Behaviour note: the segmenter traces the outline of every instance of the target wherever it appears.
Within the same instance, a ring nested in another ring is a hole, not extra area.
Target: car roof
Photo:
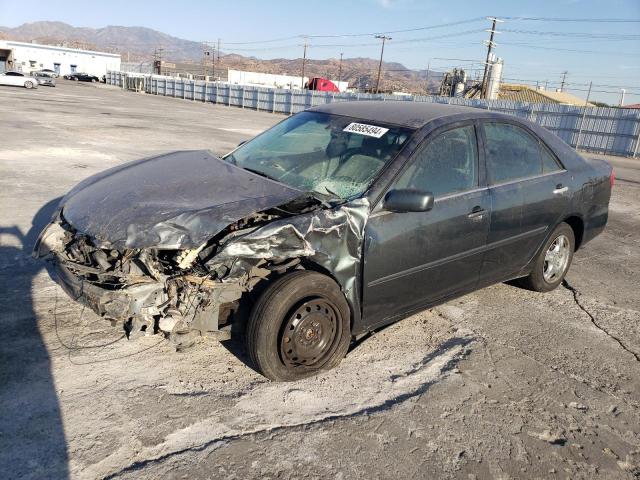
[[[393,101],[359,101],[337,102],[319,106],[309,109],[311,111],[355,117],[367,121],[393,124],[415,128],[419,128],[437,118],[463,114],[469,118],[484,116],[487,110],[475,108],[445,104],[408,101]]]

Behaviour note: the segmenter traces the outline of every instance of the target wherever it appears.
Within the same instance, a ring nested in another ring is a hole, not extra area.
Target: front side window
[[[490,183],[495,184],[542,174],[541,145],[539,141],[523,129],[514,125],[503,123],[485,123],[484,128],[486,140],[486,159],[487,171]]]
[[[475,132],[473,125],[452,129],[440,134],[430,141],[414,156],[414,160],[396,181],[393,188],[400,189],[414,189],[432,193],[437,197],[468,190],[477,186],[477,163],[478,153]]]
[[[363,194],[368,188],[386,164],[394,159],[411,135],[412,129],[317,112],[303,112],[291,117],[234,150],[223,158],[233,164],[304,191],[313,191],[345,199],[354,198]]]

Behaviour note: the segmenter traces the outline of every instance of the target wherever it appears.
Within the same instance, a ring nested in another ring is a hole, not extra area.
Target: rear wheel
[[[34,87],[34,83],[31,81],[26,81],[24,84],[25,88],[30,89]]]
[[[278,381],[293,381],[313,375],[319,371],[330,369],[338,365],[346,354],[350,341],[350,312],[345,297],[336,283],[326,275],[310,271],[295,271],[277,280],[265,290],[254,306],[247,325],[247,349],[256,368],[266,377]]]
[[[561,223],[554,231],[541,250],[537,257],[532,271],[528,277],[523,278],[518,281],[519,284],[528,289],[540,292],[547,292],[552,290],[559,286],[566,274],[570,266],[572,260],[575,247],[575,236],[572,228],[567,223]]]

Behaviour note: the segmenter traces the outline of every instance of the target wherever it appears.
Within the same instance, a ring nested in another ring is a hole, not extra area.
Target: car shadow
[[[4,293],[0,297],[0,460],[3,478],[61,479],[69,477],[67,447],[58,397],[51,367],[51,360],[43,340],[35,312],[32,293],[34,279],[44,268],[44,262],[32,259],[30,254],[39,233],[50,220],[61,198],[57,198],[44,205],[34,217],[29,231],[25,234],[16,226],[0,226],[0,291]]]

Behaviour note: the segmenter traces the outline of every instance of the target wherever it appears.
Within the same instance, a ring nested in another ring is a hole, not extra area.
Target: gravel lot
[[[34,240],[51,213],[54,201],[84,177],[124,161],[171,150],[207,148],[220,155],[283,118],[278,115],[125,92],[107,87],[61,81],[58,87],[33,90],[1,87],[0,208],[0,465],[4,478],[340,478],[639,478],[640,467],[640,160],[610,159],[618,171],[607,231],[576,254],[566,286],[548,294],[531,293],[505,284],[496,285],[409,318],[375,334],[352,350],[338,369],[295,384],[271,384],[246,365],[241,343],[223,338],[204,338],[185,353],[175,353],[164,340],[151,336],[129,343],[121,332],[68,299],[38,262],[28,257]]]

